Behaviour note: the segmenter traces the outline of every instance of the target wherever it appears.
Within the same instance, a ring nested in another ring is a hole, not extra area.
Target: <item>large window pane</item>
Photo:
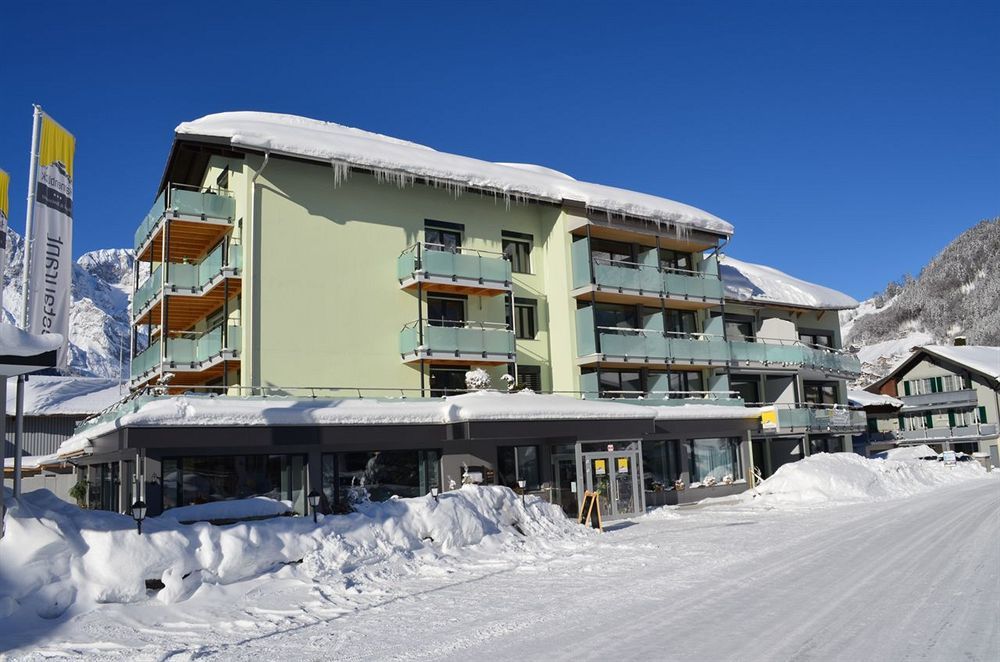
[[[537,446],[512,446],[498,448],[497,474],[499,483],[513,489],[518,487],[518,480],[525,480],[527,490],[537,490],[540,486],[539,451]]]
[[[739,440],[730,438],[693,439],[687,443],[690,467],[690,482],[703,482],[710,477],[721,483],[728,474],[735,479],[742,479],[742,466],[740,460]]]
[[[645,490],[654,491],[659,486],[661,490],[672,489],[674,482],[680,477],[679,448],[680,441],[675,440],[659,440],[655,441],[643,441],[642,448],[644,483]]]

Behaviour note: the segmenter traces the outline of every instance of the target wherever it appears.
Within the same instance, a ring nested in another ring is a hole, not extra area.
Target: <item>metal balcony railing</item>
[[[476,322],[458,322],[441,320],[431,323],[414,321],[404,326],[400,333],[399,352],[405,358],[462,358],[492,360],[513,360],[515,353],[515,345],[514,332],[504,324],[499,324]]]
[[[502,253],[464,248],[451,248],[441,245],[418,242],[406,248],[397,259],[397,278],[402,283],[419,280],[458,284],[478,287],[509,290],[511,286],[512,266]]]
[[[162,219],[168,216],[182,216],[231,221],[235,218],[235,200],[228,191],[206,191],[200,188],[192,190],[175,185],[161,192],[134,234],[134,248],[138,251],[154,233]]]

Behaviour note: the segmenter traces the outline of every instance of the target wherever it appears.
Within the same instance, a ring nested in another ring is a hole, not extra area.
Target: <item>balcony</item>
[[[502,254],[468,249],[450,249],[434,244],[417,243],[403,251],[397,259],[397,277],[403,290],[414,290],[420,285],[426,291],[432,291],[481,296],[492,296],[511,292],[512,265]]]
[[[162,341],[158,339],[152,342],[150,346],[132,359],[131,372],[133,386],[137,386],[157,377],[160,371],[176,373],[170,383],[180,385],[199,383],[222,373],[222,362],[238,361],[241,349],[241,326],[228,326],[227,339],[223,339],[223,327],[219,326],[209,331],[202,333],[181,332],[167,339],[165,357],[163,356]]]
[[[230,194],[222,192],[215,193],[171,187],[160,194],[136,231],[134,237],[134,246],[138,260],[163,261],[161,243],[153,241],[162,230],[164,218],[178,221],[177,225],[172,225],[172,232],[169,238],[170,250],[167,261],[180,261],[183,257],[199,254],[205,247],[213,245],[228,231],[235,217],[235,200]]]
[[[701,263],[707,271],[696,271],[662,268],[658,265],[590,257],[587,241],[576,241],[572,246],[573,295],[579,299],[593,295],[597,300],[615,303],[657,303],[668,300],[672,307],[697,308],[719,305],[723,297],[722,284],[717,272],[712,272],[716,262],[708,260]],[[655,250],[648,253],[655,259]]]
[[[974,389],[964,389],[962,390],[903,396],[898,398],[904,403],[904,407],[908,410],[951,408],[967,408],[977,406],[979,397]]]
[[[998,437],[998,424],[975,424],[967,426],[940,428],[931,428],[919,430],[894,431],[886,434],[889,439],[901,444],[937,443],[944,442],[966,442],[992,439]]]
[[[132,308],[134,324],[160,323],[161,293],[178,296],[172,300],[168,308],[168,328],[188,328],[207,315],[222,306],[227,296],[232,297],[241,292],[241,246],[235,246],[229,257],[228,264],[223,264],[224,247],[221,243],[198,264],[183,263],[168,264],[168,281],[163,285],[163,265],[157,266],[146,281],[137,289],[133,297]],[[229,279],[228,283],[223,286],[223,281]]]
[[[734,363],[763,368],[781,369],[786,368],[793,369],[808,368],[832,375],[848,378],[855,378],[861,374],[861,365],[857,357],[849,353],[827,347],[812,345],[796,340],[757,337],[752,340],[729,340]]]
[[[411,322],[400,331],[400,354],[404,362],[426,361],[436,363],[464,363],[486,365],[506,364],[515,360],[515,334],[504,325],[473,322],[468,322],[453,326],[439,326],[416,322]]]
[[[843,406],[816,405],[805,403],[796,403],[792,404],[778,404],[772,405],[777,415],[777,427],[762,427],[763,432],[768,434],[803,433],[830,433],[853,434],[862,432],[866,429],[867,421],[865,412],[860,410],[850,410]]]

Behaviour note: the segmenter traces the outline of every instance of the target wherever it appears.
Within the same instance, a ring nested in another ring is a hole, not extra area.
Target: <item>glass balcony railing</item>
[[[232,220],[235,215],[235,200],[229,193],[205,192],[198,190],[188,190],[172,187],[160,194],[136,231],[134,238],[134,247],[138,251],[153,234],[161,219],[168,214],[178,214],[206,218]]]
[[[722,283],[717,273],[679,269],[670,269],[641,263],[590,257],[587,241],[577,241],[572,245],[573,271],[573,285],[575,289],[591,284],[591,268],[593,272],[593,283],[602,289],[659,297],[720,300],[723,296]],[[706,262],[706,268],[715,262]]]
[[[515,351],[514,333],[504,325],[472,322],[466,322],[456,326],[440,326],[424,323],[421,327],[416,321],[405,326],[400,333],[400,352],[404,357],[423,358],[459,358],[473,360],[478,357],[487,360],[507,360],[513,358]]]
[[[850,410],[844,406],[829,406],[800,403],[772,405],[777,412],[778,431],[800,430],[818,432],[826,431],[859,432],[864,430],[867,424],[865,412],[858,410]]]
[[[397,277],[400,282],[419,279],[428,280],[449,281],[453,283],[469,284],[500,289],[509,289],[512,276],[511,263],[502,254],[468,249],[451,249],[433,244],[417,243],[403,251],[397,259]]]
[[[189,368],[197,369],[204,363],[208,362],[225,352],[241,352],[241,326],[228,326],[228,341],[223,343],[223,328],[219,326],[207,332],[201,333],[184,333],[168,339],[166,362],[171,365],[170,370]],[[157,340],[132,359],[131,374],[134,379],[159,366],[161,359],[161,342]]]
[[[162,285],[162,266],[157,266],[146,280],[135,292],[132,299],[132,310],[133,316],[137,315],[155,298],[160,294]]]
[[[586,323],[585,308],[578,311],[578,347],[579,357],[599,353],[611,359],[618,358],[628,361],[652,361],[668,363],[711,364],[733,362],[773,366],[806,367],[847,376],[860,374],[860,361],[849,353],[821,349],[796,341],[758,338],[756,342],[742,341],[728,341],[724,337],[710,334],[690,334],[617,327],[596,327],[601,349],[598,353],[591,324]]]

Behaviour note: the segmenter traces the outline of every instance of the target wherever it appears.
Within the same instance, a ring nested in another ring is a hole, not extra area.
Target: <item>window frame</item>
[[[522,274],[533,274],[532,268],[531,253],[533,249],[534,239],[532,235],[513,231],[501,231],[501,244],[503,253],[511,263],[512,272]],[[508,254],[508,247],[515,247],[512,252]]]
[[[429,326],[460,328],[465,326],[468,322],[468,297],[463,295],[435,292],[427,293],[425,301],[426,307],[426,321]],[[445,318],[431,318],[431,301],[440,302],[462,303],[462,320],[449,320]]]
[[[518,340],[533,340],[537,339],[538,327],[537,300],[528,298],[515,297],[513,300],[513,307],[512,316],[508,321],[508,325],[512,324],[515,332],[515,338]],[[527,318],[530,323],[529,325],[522,324],[522,311],[527,311]],[[525,335],[524,327],[526,326],[531,330],[530,335]]]
[[[457,253],[461,252],[465,232],[465,228],[464,224],[454,223],[429,219],[425,219],[424,224],[424,249],[430,250]],[[445,233],[444,234],[455,236],[455,245],[451,246],[440,241],[430,241],[429,232]]]

